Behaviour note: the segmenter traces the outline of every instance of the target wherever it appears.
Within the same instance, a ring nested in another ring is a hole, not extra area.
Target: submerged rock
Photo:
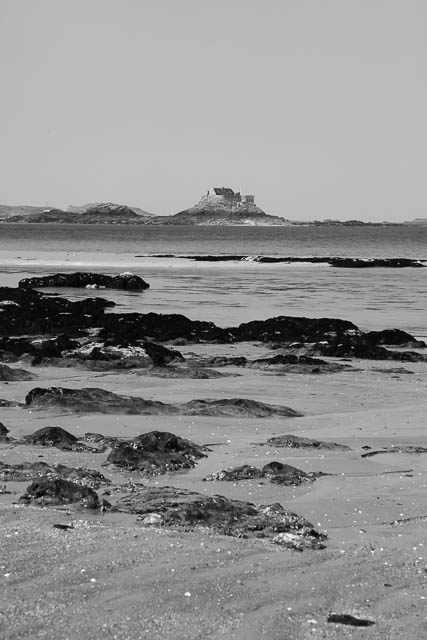
[[[136,291],[141,291],[149,288],[149,284],[144,281],[141,277],[128,272],[113,276],[94,273],[82,272],[74,273],[60,273],[42,277],[27,278],[20,281],[18,286],[25,289],[29,288],[60,287],[85,288],[101,288],[118,289]]]
[[[237,500],[230,500],[222,496],[208,496],[189,490],[166,486],[144,489],[117,501],[114,508],[119,511],[139,514],[143,523],[148,524],[146,516],[155,516],[154,521],[156,525],[176,528],[182,527],[190,530],[200,526],[207,527],[219,534],[241,537],[269,538],[273,540],[279,533],[291,533],[297,535],[299,540],[303,539],[307,548],[319,549],[324,547],[323,541],[327,536],[317,531],[310,522],[292,512],[288,511],[280,504],[258,507],[251,503]]]
[[[17,368],[13,368],[3,364],[0,364],[0,381],[27,381],[36,379],[37,375],[31,373],[23,369]]]
[[[330,343],[313,345],[311,350],[320,355],[329,357],[348,358],[355,358],[375,360],[388,360],[406,362],[427,362],[427,356],[413,351],[391,351],[368,340],[364,337],[356,336],[358,337],[349,337],[332,341]]]
[[[151,475],[160,474],[194,467],[198,459],[206,456],[206,448],[168,432],[154,431],[141,435],[130,441],[118,443],[111,451],[106,462],[130,470],[134,470]]]
[[[42,479],[33,481],[27,488],[25,494],[20,497],[19,501],[28,504],[33,503],[42,506],[54,506],[64,504],[80,503],[84,507],[92,509],[99,507],[99,498],[95,491],[89,487],[85,486],[66,480],[57,478],[55,479]]]
[[[151,415],[187,415],[251,417],[290,416],[300,416],[301,414],[286,406],[271,405],[253,400],[237,398],[225,399],[196,399],[183,404],[173,405],[131,396],[125,396],[97,388],[72,389],[59,387],[51,387],[49,388],[34,388],[27,395],[25,399],[26,406],[35,409],[61,408],[70,411],[83,412],[116,413]]]
[[[248,363],[249,368],[265,370],[270,371],[288,373],[335,373],[349,368],[349,365],[332,362],[327,362],[324,360],[306,355],[296,355],[292,353],[281,354],[271,357],[258,359]]]
[[[276,447],[295,448],[310,448],[332,450],[351,451],[350,447],[341,444],[297,436],[290,434],[286,434],[278,436],[270,438],[264,443],[256,443],[260,445],[268,445]]]
[[[71,449],[76,444],[78,439],[72,434],[60,427],[55,426],[51,427],[48,426],[40,429],[31,434],[27,435],[22,438],[22,441],[28,444],[45,446],[46,447],[55,447],[61,449]]]
[[[41,478],[50,479],[62,479],[71,481],[83,486],[86,486],[96,490],[100,485],[110,483],[103,474],[95,470],[87,469],[78,467],[76,468],[66,466],[61,464],[51,465],[42,461],[36,462],[26,462],[15,464],[9,464],[4,462],[0,462],[0,479],[5,482],[12,481],[17,481],[15,482],[34,480]]]

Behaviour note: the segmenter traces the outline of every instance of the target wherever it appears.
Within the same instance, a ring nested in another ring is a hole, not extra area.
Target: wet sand
[[[210,446],[213,451],[192,470],[143,480],[145,484],[171,485],[266,504],[278,502],[310,520],[319,529],[328,533],[325,550],[300,552],[283,549],[263,540],[245,540],[216,535],[206,530],[188,532],[142,527],[133,515],[92,513],[76,508],[44,509],[14,504],[29,483],[7,483],[11,494],[0,494],[0,560],[3,601],[0,609],[2,638],[126,639],[155,638],[167,640],[218,638],[289,640],[311,638],[423,638],[427,631],[427,560],[425,555],[427,454],[386,454],[362,459],[365,445],[379,450],[382,446],[413,444],[427,447],[425,424],[427,369],[425,363],[404,365],[410,373],[387,372],[397,363],[352,361],[353,368],[334,374],[299,374],[279,375],[247,369],[226,369],[240,376],[207,380],[161,379],[133,373],[103,373],[41,366],[31,370],[39,375],[38,381],[2,383],[0,397],[23,402],[26,393],[35,386],[100,387],[111,391],[167,402],[179,402],[197,398],[245,397],[292,407],[304,413],[304,417],[261,419],[70,414],[51,411],[30,411],[21,407],[1,409],[0,418],[15,438],[45,426],[61,426],[76,435],[92,432],[129,437],[156,429],[169,431]],[[308,470],[335,474],[298,487],[284,487],[257,480],[234,483],[202,481],[207,474],[245,463],[260,466],[274,459]],[[94,454],[6,443],[0,445],[0,460],[9,463],[40,460],[98,469],[119,484],[138,476],[101,466],[108,453]],[[350,445],[351,451],[317,451],[280,449],[253,444],[286,433]],[[184,354],[238,353],[248,348],[260,358],[264,348],[241,344],[180,347]],[[331,612],[345,613],[376,622],[364,629],[326,622]],[[66,531],[53,528],[54,523],[74,523],[74,528]]]

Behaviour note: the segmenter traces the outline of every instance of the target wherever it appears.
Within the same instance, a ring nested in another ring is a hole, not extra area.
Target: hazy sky
[[[66,206],[99,200],[137,205],[158,214],[171,214],[193,205],[210,186],[229,186],[255,194],[257,203],[267,212],[293,219],[356,218],[367,220],[403,220],[427,216],[427,1],[417,0],[0,0],[0,203]]]

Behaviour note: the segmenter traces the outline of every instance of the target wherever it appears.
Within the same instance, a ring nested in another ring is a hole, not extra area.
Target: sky
[[[210,186],[228,186],[255,195],[257,204],[268,213],[295,220],[346,219],[403,221],[427,215],[427,2],[419,0],[0,0],[0,203],[64,206],[103,201],[134,205],[165,216],[194,205]]]

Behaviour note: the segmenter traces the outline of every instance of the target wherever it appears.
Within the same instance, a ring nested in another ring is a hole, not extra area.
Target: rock
[[[42,277],[27,278],[20,281],[18,286],[25,289],[30,288],[58,287],[87,288],[101,288],[118,289],[134,291],[141,291],[149,288],[149,284],[138,276],[131,273],[123,273],[116,276],[112,276],[94,273],[80,272],[74,273],[60,273]]]
[[[150,475],[160,474],[194,467],[198,459],[206,456],[206,448],[168,432],[154,431],[141,435],[130,441],[118,443],[111,451],[106,462],[130,470],[135,470]]]
[[[62,334],[53,338],[7,338],[9,337],[0,338],[0,355],[5,359],[11,360],[20,358],[25,355],[30,355],[33,359],[32,364],[40,364],[44,358],[60,358],[65,351],[69,351],[79,347],[79,343]]]
[[[22,405],[22,404],[12,400],[4,399],[0,398],[0,407],[21,407],[25,405]]]
[[[304,342],[318,342],[324,340],[328,340],[349,335],[360,335],[361,333],[357,326],[350,322],[345,320],[327,318],[313,319],[302,317],[279,316],[262,321],[253,321],[241,324],[236,328],[228,329],[236,341],[256,341],[281,343]]]
[[[8,432],[9,434],[9,430],[1,421],[0,423],[0,439],[3,438],[7,437]]]
[[[112,340],[116,342],[142,340],[147,338],[151,340],[165,342],[176,340],[180,340],[182,344],[186,343],[213,342],[230,343],[233,339],[231,334],[228,330],[217,327],[213,322],[193,321],[180,314],[164,314],[150,313],[146,314],[131,313],[127,314],[108,314],[104,316],[103,327],[99,334],[100,340]]]
[[[261,358],[248,363],[249,368],[265,370],[272,370],[276,372],[291,373],[335,373],[343,370],[349,368],[349,365],[327,362],[320,359],[305,355],[297,355],[290,353],[286,354],[281,354],[268,358]]]
[[[71,350],[62,352],[62,357],[70,359],[72,364],[82,365],[86,368],[104,370],[118,369],[157,367],[165,367],[173,362],[181,362],[185,360],[180,351],[169,349],[161,345],[146,341],[134,346],[129,345],[123,346],[110,345],[98,340],[90,340],[84,340]]]
[[[390,268],[395,268],[414,267],[419,268],[425,266],[421,261],[407,258],[351,258],[335,257],[329,259],[330,266],[341,268],[371,268],[375,267]]]
[[[351,451],[350,447],[338,443],[328,442],[297,436],[290,434],[283,434],[285,435],[276,436],[268,439],[266,443],[257,443],[260,445],[268,445],[276,447],[295,448],[310,448],[332,450]]]
[[[262,469],[263,477],[268,477],[272,483],[289,486],[296,486],[308,481],[314,481],[319,474],[307,473],[293,466],[276,461],[266,464]]]
[[[36,431],[32,434],[23,437],[22,441],[28,444],[45,446],[46,447],[55,447],[61,449],[69,450],[76,444],[78,439],[72,434],[60,427],[45,427]]]
[[[307,481],[314,481],[318,476],[324,474],[307,473],[290,465],[275,461],[265,465],[262,469],[249,465],[244,465],[228,470],[224,470],[212,474],[204,478],[204,480],[233,481],[252,479],[268,478],[272,483],[290,486],[295,486]]]
[[[405,362],[419,362],[417,361],[427,362],[427,356],[416,352],[408,351],[392,351],[368,341],[365,337],[357,336],[334,340],[327,344],[321,344],[313,345],[312,350],[322,356],[344,358],[355,358],[375,360],[389,360]]]
[[[382,454],[398,453],[399,454],[416,454],[427,453],[427,448],[425,447],[413,445],[398,445],[396,446],[392,445],[379,450],[371,450],[366,453],[362,454],[363,458],[371,457]]]
[[[111,482],[106,479],[104,475],[97,471],[83,468],[73,468],[61,464],[51,465],[42,461],[35,462],[26,462],[15,464],[8,464],[0,461],[0,479],[5,482],[14,481],[16,482],[34,480],[41,478],[52,480],[53,479],[61,479],[71,481],[82,486],[86,486],[94,489],[98,488],[101,484],[108,484]]]
[[[251,479],[256,479],[264,477],[260,468],[250,465],[245,464],[238,467],[228,470],[222,470],[218,472],[213,473],[202,479],[205,481],[237,481]]]
[[[327,621],[330,623],[341,624],[360,627],[366,627],[374,625],[375,623],[374,621],[367,619],[357,618],[349,614],[339,614],[333,613],[328,616]]]
[[[254,417],[259,418],[275,416],[292,417],[302,416],[302,414],[288,407],[279,405],[272,405],[249,399],[236,398],[215,400],[209,399],[193,400],[182,406],[184,415],[197,415],[235,417]]]
[[[48,479],[42,479],[33,481],[27,488],[25,493],[18,501],[29,504],[32,503],[42,506],[50,505],[53,506],[64,504],[79,503],[88,508],[94,509],[99,507],[99,502],[98,495],[91,488],[69,481],[57,478],[52,480]]]
[[[209,367],[223,367],[227,366],[240,367],[245,367],[247,364],[247,358],[243,356],[216,356],[208,358],[196,358],[195,361],[198,364]]]
[[[410,348],[425,348],[427,344],[423,341],[420,341],[410,334],[404,331],[397,329],[388,329],[381,331],[372,331],[365,334],[365,338],[370,342],[372,342],[377,345],[381,345],[396,346]]]
[[[325,545],[321,541],[308,537],[304,536],[304,534],[298,534],[287,532],[282,532],[273,537],[272,542],[285,548],[292,549],[302,552],[305,549],[324,549]]]
[[[97,388],[72,389],[59,387],[51,387],[49,388],[34,388],[27,395],[25,399],[26,407],[34,409],[46,409],[59,407],[64,410],[83,412],[114,413],[149,415],[191,415],[239,417],[258,417],[282,416],[289,417],[302,415],[289,407],[277,405],[271,405],[253,400],[237,398],[215,400],[211,399],[196,399],[183,404],[173,405],[131,396],[125,396]]]
[[[251,503],[235,500],[230,500],[222,496],[209,496],[184,489],[166,486],[143,489],[133,494],[119,499],[113,508],[119,511],[140,514],[142,522],[150,514],[156,514],[156,523],[168,527],[190,530],[199,526],[207,527],[218,534],[242,537],[272,538],[280,533],[292,533],[304,537],[308,547],[319,548],[324,546],[322,542],[327,536],[314,529],[313,525],[302,517],[286,510],[280,504],[258,507]]]
[[[102,326],[102,321],[105,309],[115,304],[102,298],[89,298],[73,302],[57,296],[41,293],[32,289],[0,287],[0,335],[6,336],[35,335],[44,335],[65,332],[69,335],[80,335],[83,328]]]
[[[13,368],[3,364],[4,365],[0,364],[0,381],[27,381],[36,379],[37,375],[31,373],[23,369],[17,368]]]

